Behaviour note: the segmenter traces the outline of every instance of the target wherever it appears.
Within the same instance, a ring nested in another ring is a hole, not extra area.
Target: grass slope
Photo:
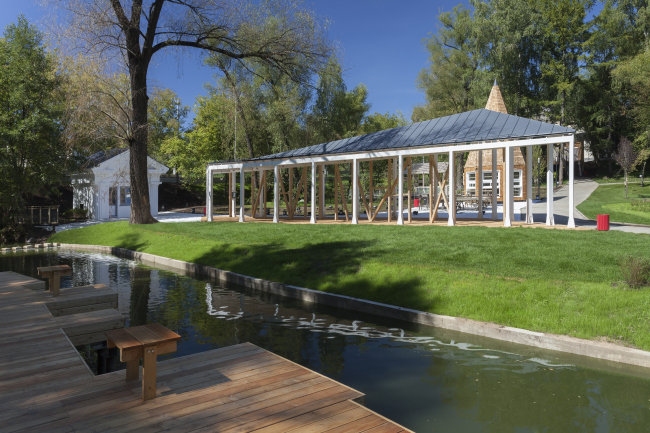
[[[267,224],[263,223],[170,223],[140,226],[118,221],[55,234],[51,241],[116,246],[229,270],[247,275],[446,315],[462,317],[528,329],[587,338],[606,338],[650,350],[650,290],[625,290],[620,282],[619,259],[631,253],[650,258],[649,236],[618,232],[573,231],[522,228],[438,227]]]
[[[646,198],[650,198],[650,184],[646,183],[643,187],[639,184],[628,184],[628,199],[625,199],[625,192],[624,185],[600,185],[589,197],[589,198],[576,207],[585,215],[591,219],[596,219],[597,214],[610,214],[610,221],[637,224],[645,224],[650,225],[650,212],[645,212],[633,209],[631,204],[633,200],[638,200]]]

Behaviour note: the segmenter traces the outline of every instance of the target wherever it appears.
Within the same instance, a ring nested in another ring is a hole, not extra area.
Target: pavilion
[[[445,184],[448,178],[453,185],[456,170],[455,153],[478,151],[478,179],[482,179],[482,154],[491,149],[492,173],[497,172],[497,150],[503,150],[505,174],[503,182],[503,226],[510,227],[514,218],[514,152],[516,148],[525,148],[526,223],[533,224],[532,203],[532,145],[548,145],[547,185],[553,185],[553,145],[568,142],[569,161],[573,161],[575,133],[574,129],[486,109],[470,111],[368,134],[241,161],[208,163],[206,173],[206,221],[213,221],[213,182],[215,174],[226,174],[229,179],[230,202],[229,217],[236,217],[235,175],[239,172],[240,202],[239,221],[244,223],[245,187],[245,173],[260,172],[261,189],[253,193],[251,214],[254,218],[258,211],[265,216],[267,174],[271,172],[274,191],[273,222],[280,222],[279,200],[282,193],[292,218],[300,192],[304,188],[305,204],[312,196],[310,222],[314,223],[324,218],[325,188],[323,166],[334,166],[335,178],[335,204],[339,193],[344,194],[338,165],[351,164],[352,192],[351,224],[358,224],[360,219],[360,193],[368,220],[374,221],[382,205],[386,202],[389,209],[396,209],[394,217],[397,225],[404,225],[404,204],[403,198],[405,193],[404,174],[410,171],[412,157],[428,157],[430,170],[429,203],[434,204],[430,213],[430,223],[435,221],[439,203],[444,201],[448,210],[447,226],[456,226],[456,187],[449,188],[449,194],[445,193]],[[369,161],[370,183],[365,191],[373,191],[372,178],[372,161],[388,160],[388,187],[374,213],[371,193],[369,208],[359,174],[359,162]],[[281,177],[281,169],[302,168],[302,176],[295,196],[293,189],[293,170],[289,170],[289,193],[285,189]],[[574,206],[574,164],[569,164],[569,228],[576,227],[572,210]],[[554,225],[553,210],[553,187],[547,188],[546,225]],[[449,164],[445,176],[440,176],[436,168],[438,155],[448,155]],[[492,182],[492,219],[497,220],[496,182]],[[483,188],[478,188],[478,218],[483,219]],[[410,211],[410,188],[408,188],[408,206]],[[412,219],[408,211],[408,223]],[[345,215],[348,222],[347,204]],[[391,222],[391,211],[387,218]]]

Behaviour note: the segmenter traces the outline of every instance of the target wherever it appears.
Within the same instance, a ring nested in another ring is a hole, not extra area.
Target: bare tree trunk
[[[628,174],[627,170],[624,171],[625,179],[625,183],[624,181],[625,187],[625,198],[628,199]]]
[[[131,205],[130,224],[148,224],[158,222],[151,215],[148,179],[147,154],[148,126],[148,119],[147,106],[148,102],[147,87],[147,74],[148,62],[141,57],[131,55],[129,67],[132,95],[133,116],[132,121],[132,138],[130,142],[130,169]]]

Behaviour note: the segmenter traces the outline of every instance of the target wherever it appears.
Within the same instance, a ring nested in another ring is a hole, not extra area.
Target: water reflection
[[[74,268],[73,276],[62,279],[62,287],[104,283],[119,293],[119,308],[131,326],[157,321],[182,335],[178,352],[167,356],[180,356],[243,342],[251,342],[342,382],[367,394],[366,404],[372,409],[418,432],[438,431],[471,432],[547,431],[646,432],[650,416],[650,383],[646,370],[634,370],[635,376],[588,367],[584,359],[535,350],[451,332],[422,327],[271,297],[252,296],[246,292],[219,287],[213,283],[135,264],[130,261],[102,255],[62,251],[43,253],[20,253],[0,256],[0,270],[11,270],[36,277],[37,266],[68,264]],[[594,363],[597,368],[610,366]]]

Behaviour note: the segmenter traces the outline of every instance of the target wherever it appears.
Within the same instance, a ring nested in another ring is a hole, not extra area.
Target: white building
[[[72,175],[73,197],[73,206],[77,208],[88,209],[88,219],[103,220],[113,218],[130,218],[131,206],[130,171],[129,166],[130,150],[125,148],[97,152],[90,157],[83,167],[83,171]],[[169,168],[148,156],[148,179],[151,213],[154,217],[158,214],[158,187],[161,183],[160,176],[168,172]]]

